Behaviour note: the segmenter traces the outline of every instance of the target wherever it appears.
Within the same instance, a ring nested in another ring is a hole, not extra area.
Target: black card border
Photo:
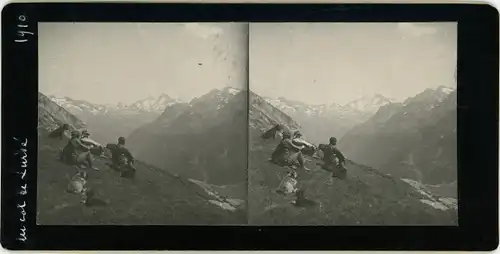
[[[443,250],[484,251],[496,249],[498,245],[498,110],[499,35],[498,12],[493,6],[476,4],[234,4],[112,3],[12,3],[5,6],[2,12],[2,143],[1,242],[4,248],[16,250],[199,250]],[[458,87],[459,227],[428,227],[422,226],[402,227],[316,227],[204,226],[199,227],[185,226],[36,226],[36,177],[38,64],[37,49],[37,24],[43,22],[226,22],[230,21],[247,22],[417,22],[458,21]],[[14,155],[26,137],[29,141],[27,145],[28,161],[26,178],[21,179],[20,155]],[[28,31],[34,32],[34,36],[26,35],[27,43],[14,43],[18,39],[19,23],[28,24]],[[26,202],[26,222],[19,221],[21,214],[18,205]],[[20,228],[25,225],[27,241],[19,241]],[[28,187],[28,195],[17,194],[25,182]]]

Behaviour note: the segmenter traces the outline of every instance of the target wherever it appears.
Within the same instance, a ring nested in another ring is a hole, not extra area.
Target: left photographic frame
[[[247,25],[243,23],[49,23],[39,22],[38,27],[39,91],[38,106],[38,172],[37,225],[236,225],[246,223],[246,136],[244,132],[246,121],[246,55]]]

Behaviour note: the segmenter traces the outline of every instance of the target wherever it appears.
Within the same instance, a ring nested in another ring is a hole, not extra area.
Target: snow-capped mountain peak
[[[267,97],[263,99],[269,103],[273,106],[288,114],[294,113],[299,111],[303,111],[307,114],[314,114],[315,109],[314,106],[305,104],[300,102],[289,100],[283,97],[271,98]]]
[[[243,90],[231,87],[225,87],[223,90],[223,91],[232,95],[235,95],[242,91]]]
[[[167,102],[174,100],[171,97],[164,93],[163,93],[158,97],[157,102],[158,103],[169,103]]]
[[[388,99],[382,95],[378,94],[373,95],[375,96],[364,96],[348,103],[343,107],[348,108],[349,108],[356,111],[373,113],[377,111],[380,107],[385,105],[391,103],[391,100]]]
[[[298,113],[310,116],[320,116],[326,114],[339,116],[363,113],[374,113],[382,106],[391,103],[391,100],[377,93],[376,95],[368,97],[369,96],[362,97],[344,105],[341,105],[337,103],[333,103],[328,105],[324,104],[316,105],[311,105],[297,101],[293,101],[282,97],[272,98],[267,97],[265,100],[277,108],[289,114],[294,114]]]
[[[199,97],[194,98],[190,103],[191,104],[195,104],[201,102],[210,103],[210,104],[214,103],[218,103],[218,107],[219,109],[223,107],[224,105],[228,103],[229,99],[243,91],[239,89],[231,87],[225,87],[222,89],[213,89],[209,92],[206,94]]]
[[[441,103],[445,98],[455,90],[456,89],[444,86],[439,86],[439,87],[435,89],[429,88],[426,89],[422,92],[413,97],[408,98],[404,102],[405,105],[409,105],[410,103],[419,102],[426,102],[430,103],[430,106]]]
[[[448,94],[452,93],[455,89],[450,87],[444,86],[439,86],[437,89],[437,91],[439,91],[443,93]]]
[[[151,112],[163,112],[164,109],[180,102],[179,100],[173,99],[171,97],[164,93],[161,94],[161,95],[157,97],[149,96],[147,98],[140,100],[136,102],[131,105],[132,107],[142,111]]]
[[[59,105],[66,103],[68,100],[68,98],[67,97],[63,97],[59,98],[52,95],[47,97],[54,102]]]

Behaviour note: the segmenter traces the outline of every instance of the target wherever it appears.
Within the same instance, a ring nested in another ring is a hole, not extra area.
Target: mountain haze
[[[82,100],[77,100],[66,97],[61,98],[50,96],[51,100],[66,109],[73,114],[87,123],[89,132],[92,134],[92,138],[98,140],[103,143],[114,142],[121,136],[127,137],[132,131],[141,126],[155,120],[166,108],[183,102],[170,98],[167,94],[162,94],[156,98],[151,96],[137,101],[128,105],[120,103],[116,105],[95,104]]]
[[[329,105],[325,104],[317,105],[312,105],[297,101],[287,99],[282,97],[276,98],[266,98],[267,101],[293,118],[302,126],[302,132],[311,142],[325,142],[329,137],[334,136],[339,139],[351,128],[357,124],[364,122],[376,112],[378,108],[392,102],[390,100],[378,94],[371,97],[363,97],[352,101],[344,105],[333,103]]]

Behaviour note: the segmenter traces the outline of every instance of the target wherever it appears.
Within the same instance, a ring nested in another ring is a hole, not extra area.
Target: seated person
[[[102,156],[104,152],[104,146],[99,143],[91,139],[90,138],[90,134],[87,130],[83,130],[82,133],[81,137],[80,139],[83,144],[90,147],[89,151],[94,155],[97,156]]]
[[[134,163],[134,158],[127,148],[125,148],[125,139],[124,137],[120,137],[117,144],[109,144],[106,146],[111,152],[111,154],[112,166],[120,170],[124,169],[124,167],[128,167],[130,169],[135,170]]]
[[[281,166],[287,166],[292,167],[297,165],[302,169],[309,172],[309,169],[305,167],[304,163],[304,159],[301,151],[305,146],[298,146],[294,145],[291,139],[291,136],[289,132],[284,132],[282,141],[278,145],[273,153],[272,152],[271,161],[274,163]]]
[[[302,149],[302,153],[306,155],[311,156],[316,152],[316,149],[314,145],[309,143],[304,139],[303,138],[302,134],[298,131],[296,131],[293,136],[293,137],[292,141],[294,145],[300,146],[304,146],[304,149]]]
[[[55,130],[50,133],[49,136],[51,138],[59,138],[61,141],[63,137],[65,132],[69,130],[69,125],[67,124],[63,124]]]
[[[82,167],[86,161],[88,168],[91,168],[95,170],[99,170],[98,168],[94,167],[92,163],[94,159],[90,151],[90,147],[82,143],[80,139],[82,137],[78,131],[73,131],[71,134],[71,138],[68,143],[63,149],[61,153],[61,157],[62,161],[71,165],[76,165]]]
[[[284,130],[284,126],[280,124],[276,124],[276,125],[264,133],[261,137],[264,139],[274,138],[272,139],[275,140],[277,135],[283,131]]]
[[[95,148],[100,148],[104,146],[99,143],[89,138],[90,135],[87,134],[84,138],[83,135],[81,139],[80,139],[84,144]]]
[[[83,129],[85,130],[82,130],[82,134],[81,137],[82,139],[87,138],[91,137],[90,136],[90,134],[87,129]]]
[[[325,145],[321,145],[319,146],[320,148],[323,152],[323,168],[334,172],[334,175],[340,172],[340,176],[346,172],[345,163],[346,158],[345,157],[336,146],[337,140],[334,136],[329,139],[329,144]]]
[[[303,145],[306,147],[312,147],[315,146],[309,143],[304,139],[303,140],[303,136],[299,131],[295,131],[293,137],[293,143],[298,146]]]

